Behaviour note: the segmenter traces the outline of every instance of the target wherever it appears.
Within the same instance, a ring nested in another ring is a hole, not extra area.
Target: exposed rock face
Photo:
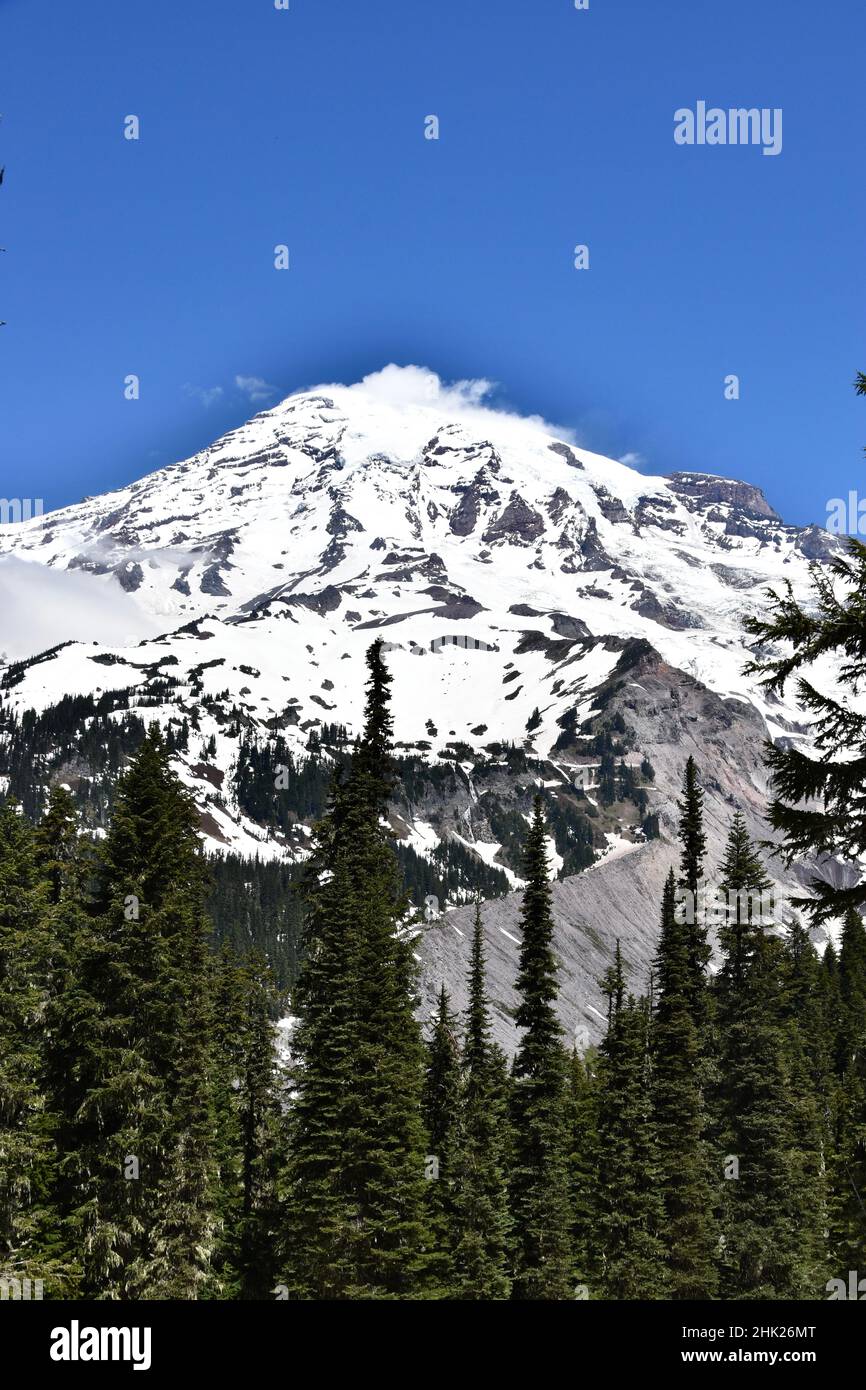
[[[599,538],[597,524],[595,518],[591,517],[588,523],[585,535],[580,543],[579,550],[582,561],[580,568],[589,571],[595,571],[613,568],[613,563],[604,548]]]
[[[561,520],[564,513],[574,506],[573,500],[564,488],[560,487],[556,489],[551,498],[547,510],[552,519],[556,524]]]
[[[137,590],[143,582],[144,576],[141,566],[133,561],[126,561],[115,570],[116,577],[122,588],[129,593]]]
[[[503,511],[487,528],[483,536],[484,542],[491,543],[503,539],[515,544],[529,544],[544,534],[545,528],[543,517],[526,503],[517,491],[511,493],[509,502]]]
[[[634,515],[635,526],[639,529],[643,527],[651,526],[678,534],[683,534],[686,530],[684,523],[675,516],[676,507],[671,499],[657,496],[644,496],[639,499]]]
[[[655,593],[645,591],[630,605],[634,611],[670,629],[682,630],[703,626],[700,617],[678,608],[675,604],[661,602]]]
[[[796,547],[808,560],[828,561],[843,553],[845,545],[844,539],[830,534],[822,528],[814,525],[802,529],[795,542]]]
[[[629,523],[631,518],[622,501],[617,497],[611,496],[605,487],[595,487],[595,491],[602,516],[608,521],[614,523]]]
[[[549,444],[549,449],[560,456],[570,466],[583,471],[585,466],[571,447],[560,441],[554,441]]]
[[[452,512],[450,518],[450,528],[453,534],[463,536],[471,534],[477,525],[479,516],[484,508],[496,504],[499,500],[499,493],[484,470],[480,470],[469,485],[460,483],[452,490],[460,494],[460,502]]]
[[[206,569],[200,579],[199,588],[201,593],[222,597],[229,596],[231,592],[222,579],[221,567],[217,564]]]
[[[755,577],[750,572],[722,564],[715,563],[710,567],[715,575],[724,583],[735,589],[749,589],[755,586]]]
[[[758,519],[781,520],[778,514],[769,504],[760,488],[744,482],[719,478],[704,474],[687,472],[675,472],[666,476],[671,488],[690,510],[702,509],[712,503],[723,503],[735,508],[746,516]]]
[[[283,602],[291,606],[301,606],[321,615],[333,612],[338,609],[342,601],[341,592],[332,585],[329,585],[315,594],[305,594],[295,593],[284,597]]]
[[[592,635],[586,623],[581,620],[570,615],[555,611],[551,615],[554,633],[560,637],[575,641],[590,639]]]

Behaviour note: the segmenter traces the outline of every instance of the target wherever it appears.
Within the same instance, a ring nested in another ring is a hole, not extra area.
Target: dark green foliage
[[[162,739],[154,727],[119,786],[110,832],[99,855],[97,891],[90,922],[82,922],[74,943],[75,961],[68,996],[58,1000],[59,1026],[67,1040],[66,1060],[76,1084],[66,1092],[65,1130],[69,1137],[66,1224],[71,1243],[82,1253],[82,1292],[112,1297],[195,1297],[206,1281],[214,1235],[207,940],[203,908],[208,886],[198,841],[196,808],[170,772]]]
[[[568,1298],[572,1271],[568,1190],[568,1137],[566,1123],[566,1069],[560,1029],[555,1010],[557,965],[552,946],[551,893],[545,849],[546,827],[540,798],[536,798],[532,823],[526,842],[523,875],[526,882],[521,915],[522,939],[516,988],[521,999],[515,1017],[522,1034],[513,1066],[511,1204],[513,1220],[513,1297],[529,1300]]]
[[[597,860],[589,809],[578,804],[577,793],[566,796],[546,795],[541,799],[558,854],[563,857],[562,876],[579,872]],[[526,819],[517,807],[507,806],[493,793],[487,792],[479,799],[479,808],[488,819],[493,837],[502,844],[502,857],[509,866],[520,873],[526,829]],[[527,809],[532,805],[527,797]]]
[[[264,743],[251,736],[244,736],[240,742],[234,780],[239,807],[252,819],[290,836],[300,821],[318,820],[324,812],[329,784],[333,771],[332,764],[314,758],[296,759],[281,734]]]
[[[335,783],[330,811],[320,827],[309,880],[303,966],[293,1001],[299,1021],[293,1040],[293,1097],[288,1126],[288,1162],[284,1182],[283,1279],[293,1298],[388,1298],[417,1295],[428,1287],[429,1237],[425,1222],[425,1140],[420,1112],[424,1051],[414,1013],[414,967],[411,944],[398,929],[405,907],[395,855],[381,819],[390,787],[388,686],[390,681],[377,643],[370,649],[365,728],[346,781]]]
[[[297,977],[304,908],[300,887],[304,872],[303,866],[274,860],[248,860],[232,853],[208,858],[212,887],[207,906],[217,945],[227,944],[241,957],[255,950],[265,957],[271,969],[275,986],[284,994]]]
[[[866,929],[859,911],[848,910],[843,923],[838,964],[838,975],[840,1010],[836,1058],[837,1070],[841,1073],[857,1066],[863,1061],[866,1050]]]
[[[563,863],[559,875],[563,877],[580,872],[594,863],[597,857],[594,845],[594,835],[591,822],[579,807],[566,797],[551,796],[544,799],[545,813],[557,853],[562,857]]]
[[[485,968],[480,904],[477,904],[469,971],[469,995],[463,1055],[463,1129],[453,1255],[453,1295],[466,1300],[494,1300],[507,1298],[511,1289],[508,1273],[508,1246],[511,1223],[508,1206],[507,1173],[509,1145],[508,1124],[508,1080],[504,1056],[492,1043],[485,991]]]
[[[35,836],[14,802],[0,808],[0,1274],[19,1279],[45,1278],[47,1254],[52,1250],[52,1220],[49,1202],[54,1175],[53,1118],[46,1106],[42,1044],[51,952],[45,913],[47,892],[38,872]]]
[[[104,826],[108,823],[117,778],[126,760],[138,749],[145,735],[145,724],[137,714],[123,713],[119,718],[111,717],[115,711],[129,711],[131,691],[112,691],[100,696],[66,696],[40,713],[27,709],[19,721],[9,710],[0,711],[0,773],[9,779],[8,793],[19,800],[29,819],[37,820],[47,806],[47,790],[54,777],[62,773],[74,788],[74,800],[90,825]],[[136,695],[136,704],[146,704],[146,697]]]
[[[710,1178],[706,1140],[707,1119],[702,1080],[702,1050],[700,1033],[692,1009],[693,987],[687,925],[678,919],[675,878],[672,870],[664,888],[659,945],[655,967],[656,999],[652,1035],[654,1117],[660,1186],[665,1215],[664,1240],[672,1299],[702,1299],[714,1297],[717,1280],[715,1262],[718,1235],[713,1217],[714,1196]]]
[[[395,850],[402,874],[403,883],[413,902],[420,907],[428,894],[435,894],[442,906],[468,899],[479,892],[490,898],[502,896],[510,890],[509,880],[503,871],[487,864],[458,841],[446,839],[435,846],[429,858],[417,854],[410,845],[395,843]]]
[[[440,991],[437,1010],[431,1020],[421,1105],[421,1111],[429,1142],[429,1151],[426,1161],[428,1223],[436,1253],[430,1269],[443,1294],[450,1293],[454,1279],[453,1256],[457,1238],[457,1204],[461,1177],[463,1134],[463,1105],[461,1063],[455,1016],[450,1010],[448,996],[444,986]]]
[[[679,835],[681,849],[680,858],[680,883],[697,899],[703,876],[703,861],[706,851],[706,839],[703,827],[703,793],[696,763],[690,755],[687,761],[684,774],[681,801],[677,804],[680,812]]]
[[[668,1296],[668,1276],[662,1239],[665,1217],[659,1178],[659,1165],[651,1103],[650,1013],[647,1001],[625,996],[624,970],[618,942],[614,964],[601,983],[608,1000],[608,1030],[600,1049],[598,1076],[598,1124],[595,1235],[600,1253],[600,1296],[610,1299],[660,1299]]]
[[[261,1299],[271,1297],[275,1281],[275,1245],[279,1218],[277,1200],[278,1159],[281,1118],[276,1080],[274,1014],[278,999],[271,974],[263,958],[253,952],[241,961],[226,947],[214,961],[212,1028],[215,1054],[216,1151],[218,1166],[219,1247],[214,1262],[214,1279],[220,1298]]]
[[[833,1063],[834,1078],[833,1095],[834,1100],[830,1153],[830,1244],[833,1275],[858,1266],[866,1243],[866,930],[859,912],[849,911],[844,919],[841,945],[830,992],[833,1009],[834,1034]]]
[[[573,1271],[576,1287],[583,1285],[587,1293],[600,1288],[601,1268],[595,1233],[595,1209],[598,1156],[598,1056],[592,1049],[582,1058],[575,1048],[569,1058],[567,1107],[568,1163]]]
[[[728,895],[728,908],[718,936],[724,959],[714,986],[719,1047],[717,1114],[720,1160],[724,1165],[721,1215],[724,1243],[721,1261],[721,1289],[726,1298],[755,1299],[817,1297],[821,1280],[820,1251],[826,1215],[821,1158],[821,1136],[818,1112],[811,1105],[806,1052],[786,1025],[785,952],[780,942],[764,930],[748,896],[767,886],[766,876],[739,814],[734,817],[721,870],[721,885]]]
[[[701,896],[703,888],[703,863],[706,850],[706,839],[703,826],[703,793],[696,764],[691,756],[687,760],[683,779],[682,798],[678,803],[680,813],[679,836],[681,849],[679,886],[685,891],[686,937],[689,977],[689,1010],[704,1044],[707,1018],[706,970],[711,954],[701,910]]]
[[[602,752],[599,770],[599,799],[602,805],[610,805],[617,800],[616,762],[612,751],[606,749]]]

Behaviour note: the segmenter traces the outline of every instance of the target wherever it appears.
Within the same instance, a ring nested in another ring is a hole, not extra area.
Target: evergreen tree
[[[463,1135],[456,1217],[457,1237],[454,1250],[455,1296],[465,1299],[480,1300],[506,1299],[509,1295],[508,1244],[511,1225],[508,1207],[507,1175],[508,1113],[507,1078],[504,1056],[491,1042],[489,1014],[485,990],[485,966],[480,902],[476,902],[468,984],[469,997],[463,1055]]]
[[[546,831],[541,799],[536,797],[532,824],[526,841],[523,874],[526,881],[522,909],[522,940],[516,989],[521,997],[515,1019],[522,1032],[513,1067],[511,1205],[513,1220],[513,1297],[526,1300],[570,1298],[572,1259],[569,1240],[568,1141],[566,1125],[566,1069],[559,1025],[554,1006],[557,995],[557,963],[552,949],[553,927],[549,873],[545,848]]]
[[[718,1118],[723,1157],[721,1289],[724,1297],[748,1299],[816,1297],[817,1257],[821,1242],[825,1211],[820,1155],[820,1129],[809,1114],[795,1103],[795,1090],[803,1096],[802,1053],[792,1049],[784,1018],[784,951],[779,941],[764,932],[754,896],[769,886],[764,869],[750,842],[742,817],[737,813],[732,823],[720,876],[729,902],[718,937],[724,960],[716,980],[717,1018],[720,1051]]]
[[[426,1291],[430,1236],[425,1223],[425,1140],[420,1108],[424,1048],[414,1014],[415,972],[410,939],[399,927],[406,908],[396,858],[384,818],[390,779],[391,715],[388,707],[390,679],[377,641],[366,655],[369,673],[364,728],[348,775],[335,783],[330,810],[319,827],[309,880],[304,965],[294,994],[293,1011],[300,1019],[293,1037],[292,1102],[289,1116],[282,1257],[289,1294],[296,1298],[386,1298],[418,1296]]]
[[[678,919],[675,876],[672,870],[665,884],[662,906],[660,938],[655,971],[658,993],[653,1022],[653,1095],[660,1184],[665,1213],[664,1236],[672,1299],[705,1299],[714,1297],[717,1285],[716,1260],[718,1235],[713,1216],[714,1199],[705,1137],[707,1120],[701,1076],[701,1042],[692,1012],[693,986],[688,925]]]
[[[161,735],[154,725],[120,783],[110,830],[102,848],[93,920],[77,935],[74,974],[60,1007],[59,1030],[67,1040],[66,1059],[75,1079],[62,1124],[69,1139],[67,1186],[70,1194],[67,1218],[73,1244],[82,1252],[84,1294],[112,1298],[196,1298],[207,1281],[214,1234],[211,1074],[206,920],[202,911],[208,885],[197,833],[198,816],[194,804],[171,771]]]
[[[680,863],[681,867],[680,886],[686,893],[685,903],[686,933],[689,979],[689,1007],[703,1047],[706,1041],[707,1009],[706,970],[711,956],[703,911],[703,863],[706,850],[706,838],[703,826],[703,792],[696,763],[691,755],[687,761],[683,777],[682,799],[677,803],[680,812],[679,835],[681,850]]]
[[[225,947],[216,963],[213,1023],[216,1056],[215,1103],[217,1118],[217,1147],[220,1238],[216,1274],[220,1296],[244,1299],[263,1299],[271,1297],[276,1277],[274,1250],[278,1217],[276,1185],[280,1114],[273,1017],[278,998],[267,962],[256,952],[241,960]]]
[[[54,1117],[53,1134],[57,1156],[52,1202],[57,1243],[67,1267],[61,1292],[68,1297],[79,1292],[82,1254],[69,1218],[75,1204],[78,1157],[76,1150],[77,1130],[74,1121],[84,1098],[83,1080],[79,1073],[79,1033],[90,1025],[94,1001],[81,988],[79,971],[89,940],[95,860],[92,845],[81,836],[73,798],[67,788],[55,785],[50,791],[48,807],[34,838],[39,871],[47,890],[46,906],[51,952],[44,1023],[44,1080],[47,1104]]]
[[[621,950],[618,941],[614,964],[601,982],[608,1001],[608,1029],[600,1050],[598,1089],[598,1161],[596,1195],[596,1230],[602,1264],[601,1291],[604,1299],[660,1299],[667,1297],[667,1272],[661,1236],[664,1216],[651,1103],[650,1019],[648,1001],[626,996]]]
[[[448,994],[443,984],[440,990],[437,1009],[432,1018],[432,1031],[427,1046],[427,1060],[421,1103],[422,1114],[429,1141],[429,1152],[426,1165],[428,1178],[427,1197],[428,1220],[435,1250],[435,1261],[431,1268],[444,1295],[451,1294],[453,1281],[453,1253],[457,1237],[456,1213],[463,1144],[463,1091],[456,1016],[450,1009]]]
[[[840,1005],[839,1034],[837,1045],[837,1065],[840,1073],[851,1067],[855,1067],[866,1051],[866,930],[860,913],[850,908],[843,921],[838,962],[838,974]]]
[[[830,1158],[830,1242],[833,1274],[857,1267],[863,1263],[863,1252],[866,1247],[866,930],[859,912],[849,909],[845,915],[835,978],[835,1080]]]
[[[571,1241],[574,1278],[577,1286],[583,1285],[587,1290],[599,1288],[601,1273],[594,1227],[598,1137],[598,1092],[597,1059],[593,1048],[582,1058],[575,1046],[569,1059],[567,1112],[569,1193],[571,1218]]]
[[[54,1179],[53,1119],[47,1107],[44,1089],[43,1035],[50,947],[47,928],[45,887],[38,872],[34,835],[15,804],[9,800],[0,809],[0,1278],[24,1280],[42,1279],[49,1287],[58,1254],[53,1246],[50,1202]]]
[[[722,862],[719,869],[720,883],[726,902],[719,931],[719,943],[726,957],[719,978],[718,996],[731,1014],[736,1012],[738,995],[754,952],[755,941],[762,927],[760,908],[762,896],[771,885],[758,855],[751,844],[742,814],[736,811],[732,820]]]
[[[828,1004],[827,977],[807,931],[799,921],[793,921],[786,933],[783,958],[783,1020],[786,1031],[788,1090],[792,1119],[792,1185],[795,1210],[807,1210],[808,1216],[801,1229],[800,1260],[804,1288],[821,1291],[830,1272],[828,1230],[831,1223],[834,1119],[833,1016]],[[817,1202],[817,1210],[808,1206]]]

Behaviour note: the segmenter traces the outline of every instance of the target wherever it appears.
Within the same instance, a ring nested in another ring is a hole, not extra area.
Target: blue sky
[[[866,369],[866,181],[864,175],[866,9],[860,0],[657,0],[595,0],[582,12],[569,0],[292,0],[286,13],[267,0],[88,0],[82,5],[0,0],[0,246],[0,495],[43,497],[48,508],[105,490],[187,455],[285,393],[324,380],[355,380],[389,362],[426,364],[445,378],[491,377],[502,403],[571,426],[586,446],[616,456],[639,454],[646,472],[690,468],[755,480],[790,521],[824,521],[827,498],[865,487],[866,408],[850,389],[855,369]],[[783,108],[783,152],[770,158],[757,147],[676,146],[673,111],[697,104]],[[590,270],[573,269],[573,246],[590,246]],[[289,245],[291,269],[273,269],[275,244]],[[140,376],[140,400],[124,400],[126,374]],[[127,114],[141,120],[138,142],[122,138]],[[424,118],[439,117],[440,140],[424,140]],[[740,377],[740,400],[725,400],[726,375]]]

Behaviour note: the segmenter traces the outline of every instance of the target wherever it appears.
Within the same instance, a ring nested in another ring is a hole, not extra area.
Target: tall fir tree
[[[664,887],[660,936],[655,968],[657,991],[652,1030],[653,1098],[660,1187],[665,1210],[664,1239],[670,1282],[670,1297],[677,1299],[712,1299],[716,1294],[718,1233],[714,1216],[714,1197],[706,1139],[707,1115],[701,1076],[701,1040],[693,1013],[693,981],[688,924],[680,920],[685,914],[677,912],[676,883],[672,869]]]
[[[226,947],[215,960],[213,1027],[215,1046],[215,1100],[217,1139],[219,1241],[215,1266],[215,1287],[220,1297],[257,1301],[271,1296],[276,1282],[275,1247],[278,1223],[277,1189],[279,1142],[281,1127],[279,1080],[272,1016],[279,1001],[268,963],[255,951],[242,960]]]
[[[817,1296],[815,1254],[819,1247],[825,1211],[820,1161],[807,1162],[797,1143],[820,1147],[820,1131],[795,1133],[805,1114],[798,1114],[792,1090],[792,1053],[785,1025],[785,967],[783,945],[764,930],[759,897],[769,885],[764,868],[751,843],[741,814],[733,818],[719,879],[728,900],[718,934],[723,960],[715,984],[719,1044],[718,1129],[723,1169],[721,1287],[723,1297],[751,1300]]]
[[[861,913],[850,908],[843,919],[838,964],[838,974],[840,1005],[839,1032],[837,1047],[837,1063],[840,1073],[857,1064],[866,1049],[866,930]]]
[[[576,1288],[589,1291],[600,1287],[601,1268],[595,1230],[595,1191],[598,1156],[598,1060],[594,1049],[590,1049],[582,1056],[575,1046],[569,1058],[567,1112],[569,1191],[573,1272]]]
[[[708,1002],[706,973],[711,954],[707,939],[703,899],[706,838],[703,822],[703,791],[697,766],[691,755],[685,765],[681,799],[678,803],[680,818],[678,831],[681,849],[679,886],[684,892],[689,981],[688,990],[688,1004],[702,1047],[706,1045],[705,1031],[708,1026]]]
[[[866,928],[859,912],[849,908],[844,917],[835,976],[835,1001],[833,1117],[829,1162],[830,1180],[830,1244],[832,1272],[835,1277],[863,1264],[863,1253],[866,1249]]]
[[[796,1210],[812,1208],[802,1226],[799,1263],[803,1288],[821,1291],[831,1270],[829,1240],[832,1206],[832,1155],[834,1111],[833,1028],[826,987],[826,975],[804,924],[795,919],[786,930],[783,953],[783,1018],[786,1034],[788,1093],[792,1119],[792,1193]]]
[[[113,1298],[195,1298],[208,1281],[214,1236],[212,1073],[209,1034],[209,972],[204,904],[208,889],[194,804],[172,772],[162,736],[154,725],[119,785],[112,822],[101,850],[93,920],[76,940],[76,961],[57,1025],[67,1040],[66,1056],[77,1085],[66,1094],[71,1107],[62,1119],[70,1144],[67,1222],[75,1245],[83,1252],[82,1291],[89,1296]]]
[[[45,1086],[44,1031],[51,949],[46,908],[46,886],[39,874],[34,833],[13,801],[0,806],[0,1279],[30,1281],[31,1296],[35,1297],[33,1281],[39,1279],[51,1289],[51,1275],[62,1274],[62,1258],[53,1243],[51,1198],[55,1177],[53,1117],[46,1102]],[[10,1283],[2,1296],[14,1296],[15,1285]]]
[[[454,1279],[453,1256],[457,1238],[457,1208],[463,1141],[463,1085],[456,1015],[452,1012],[448,994],[443,984],[440,990],[436,1011],[432,1017],[421,1103],[422,1115],[429,1141],[429,1152],[426,1163],[428,1220],[435,1253],[430,1271],[444,1296],[452,1294]]]
[[[648,1000],[625,996],[625,979],[620,945],[618,941],[614,962],[601,983],[608,1002],[608,1028],[600,1050],[598,1086],[598,1131],[596,1197],[596,1228],[601,1264],[601,1297],[616,1300],[658,1300],[668,1296],[668,1275],[661,1235],[665,1220],[652,1110],[652,1078],[650,1048],[650,1013]]]
[[[293,1039],[292,1097],[288,1119],[281,1276],[292,1298],[390,1298],[424,1296],[430,1289],[431,1236],[426,1224],[425,1162],[426,1144],[420,1107],[423,1078],[423,1045],[415,1014],[415,970],[410,939],[400,925],[408,907],[385,817],[390,778],[391,719],[389,705],[390,679],[377,641],[367,652],[368,680],[364,730],[347,776],[335,783],[329,812],[320,826],[307,889],[305,961],[294,995],[293,1009],[299,1020]]]
[[[468,1000],[463,1055],[463,1130],[456,1215],[456,1238],[454,1252],[454,1296],[468,1300],[500,1300],[509,1297],[508,1252],[511,1223],[508,1205],[507,1170],[508,1080],[504,1056],[492,1041],[485,982],[485,963],[480,903],[476,903],[468,982]]]
[[[71,1297],[80,1291],[82,1253],[75,1228],[68,1219],[75,1206],[75,1177],[78,1165],[76,1117],[84,1097],[83,1080],[78,1071],[80,1031],[88,1029],[93,1016],[94,1000],[81,988],[80,965],[87,948],[91,926],[92,891],[96,865],[94,846],[81,833],[74,801],[67,787],[52,786],[46,813],[37,830],[35,842],[39,871],[46,884],[51,958],[44,1024],[45,1084],[47,1104],[53,1115],[57,1162],[52,1197],[57,1245],[63,1251],[66,1273],[62,1292]]]
[[[516,987],[520,1000],[515,1019],[521,1034],[513,1066],[512,1113],[513,1146],[510,1189],[513,1222],[513,1297],[524,1300],[564,1299],[572,1296],[568,1167],[566,1061],[555,1006],[558,990],[545,825],[541,799],[537,796],[524,853],[523,875],[526,881],[521,914],[522,938]]]

